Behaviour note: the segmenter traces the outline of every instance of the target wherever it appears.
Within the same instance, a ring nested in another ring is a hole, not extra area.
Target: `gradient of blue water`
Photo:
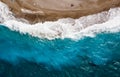
[[[67,38],[62,40],[62,39],[49,40],[45,39],[41,39],[33,37],[28,34],[21,34],[18,32],[12,31],[9,29],[3,26],[0,26],[0,60],[5,61],[11,64],[15,65],[19,65],[23,60],[26,61],[38,64],[38,65],[41,64],[45,65],[46,68],[50,69],[51,67],[57,69],[61,69],[64,67],[79,66],[88,65],[88,67],[92,65],[99,66],[103,66],[110,65],[108,64],[115,60],[116,62],[120,60],[120,33],[101,33],[97,35],[93,38],[89,37],[86,37],[77,41],[72,40]]]

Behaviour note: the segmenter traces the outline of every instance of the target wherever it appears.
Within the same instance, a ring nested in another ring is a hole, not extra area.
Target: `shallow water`
[[[116,33],[100,33],[98,34],[94,37],[85,37],[81,39],[76,41],[68,38],[64,39],[56,39],[52,40],[42,39],[30,36],[29,34],[22,34],[16,31],[12,31],[6,27],[2,26],[0,26],[0,77],[100,77],[104,76],[109,77],[120,77],[120,32]]]

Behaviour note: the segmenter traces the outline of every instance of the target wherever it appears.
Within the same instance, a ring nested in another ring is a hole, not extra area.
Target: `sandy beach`
[[[44,21],[48,21],[46,20],[51,21],[56,20],[60,18],[68,18],[66,17],[74,18],[78,18],[82,16],[88,15],[96,13],[103,11],[108,10],[113,7],[117,7],[120,6],[120,0],[51,0],[53,1],[49,0],[0,0],[1,1],[8,5],[10,9],[14,14],[15,16],[19,18],[23,18],[27,19],[30,23],[34,23]]]

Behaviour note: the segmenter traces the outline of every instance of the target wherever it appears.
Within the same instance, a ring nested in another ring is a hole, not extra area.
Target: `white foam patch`
[[[12,13],[13,12],[9,11],[9,9],[7,5],[1,2],[0,3],[0,22],[2,23],[6,21],[8,21],[12,19],[16,19],[15,18]]]
[[[83,37],[83,36],[87,36],[94,37],[97,33],[104,32],[119,32],[120,30],[120,8],[113,8],[108,11],[103,12],[96,14],[82,17],[78,19],[67,18],[61,19],[60,19],[57,21],[51,22],[53,21],[47,21],[43,23],[39,23],[33,24],[32,25],[21,21],[15,18],[12,13],[4,3],[0,2],[0,20],[1,24],[5,25],[6,26],[12,30],[14,31],[18,31],[25,34],[27,33],[31,35],[36,37],[43,38],[51,39],[60,38],[65,39],[63,38],[79,39]]]

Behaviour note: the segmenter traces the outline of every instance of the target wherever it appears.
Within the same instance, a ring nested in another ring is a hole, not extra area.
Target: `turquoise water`
[[[84,37],[84,38],[77,41],[68,38],[64,39],[46,40],[48,39],[40,39],[36,37],[33,37],[28,34],[21,34],[18,32],[12,31],[4,26],[0,26],[0,77],[120,77],[120,33],[103,33],[97,34],[95,38],[88,37]]]

